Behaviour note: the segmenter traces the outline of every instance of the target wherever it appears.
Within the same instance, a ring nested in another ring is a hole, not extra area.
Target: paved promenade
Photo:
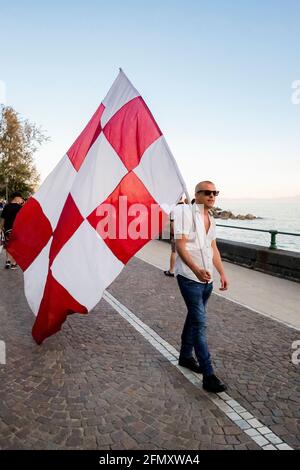
[[[204,392],[196,375],[176,366],[176,355],[179,349],[180,335],[185,316],[185,308],[174,279],[166,278],[159,269],[135,257],[108,290],[108,294],[88,316],[76,315],[69,317],[61,332],[37,347],[30,335],[33,318],[23,294],[22,272],[0,270],[1,299],[0,304],[0,339],[6,342],[7,364],[0,366],[0,449],[221,449],[300,448],[300,366],[291,364],[291,343],[300,338],[298,331],[219,296],[213,294],[209,307],[209,342],[217,373],[226,381],[229,387],[228,394],[215,395]]]
[[[291,326],[300,330],[300,284],[287,280],[239,266],[228,262],[224,262],[226,270],[230,283],[230,290],[220,293],[218,290],[218,285],[215,286],[215,293],[219,294],[223,297],[234,301]],[[169,267],[170,246],[167,242],[155,240],[146,245],[138,254],[141,259],[164,270]],[[218,279],[217,272],[214,279]]]

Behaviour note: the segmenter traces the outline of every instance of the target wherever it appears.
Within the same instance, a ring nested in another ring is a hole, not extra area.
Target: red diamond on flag
[[[100,205],[92,213],[87,219],[117,258],[125,264],[129,261],[131,257],[145,245],[150,240],[155,238],[162,230],[168,218],[168,216],[154,199],[145,186],[135,174],[134,172],[129,172],[122,180],[109,197]]]
[[[135,168],[139,163],[145,151],[154,141],[160,137],[161,133],[152,115],[141,97],[135,97],[119,109],[104,127],[103,131],[107,139],[120,157],[126,167],[129,171]]]

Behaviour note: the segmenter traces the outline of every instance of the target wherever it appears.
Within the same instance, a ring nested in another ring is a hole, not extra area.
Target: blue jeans
[[[187,307],[188,311],[181,338],[182,343],[181,344],[180,357],[185,358],[191,358],[194,350],[198,361],[204,375],[209,375],[214,373],[208,348],[206,337],[206,304],[211,294],[213,287],[212,283],[207,284],[200,283],[189,279],[178,274],[177,279],[180,290]]]

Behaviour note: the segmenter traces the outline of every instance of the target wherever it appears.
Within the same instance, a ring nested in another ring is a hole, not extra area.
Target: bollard
[[[271,235],[271,243],[269,247],[269,249],[277,249],[276,240],[276,236],[278,233],[278,231],[276,230],[270,230],[269,232]]]

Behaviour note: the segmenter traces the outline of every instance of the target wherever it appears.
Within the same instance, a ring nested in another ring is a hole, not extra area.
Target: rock
[[[225,220],[229,219],[232,216],[232,212],[230,211],[223,211],[220,213],[220,217],[223,219],[227,219]]]
[[[233,214],[230,210],[223,210],[219,207],[211,208],[211,212],[214,217],[215,218],[219,218],[225,220],[231,219],[234,220],[250,220],[261,219],[261,218],[249,213],[245,215],[239,214],[237,216]]]

